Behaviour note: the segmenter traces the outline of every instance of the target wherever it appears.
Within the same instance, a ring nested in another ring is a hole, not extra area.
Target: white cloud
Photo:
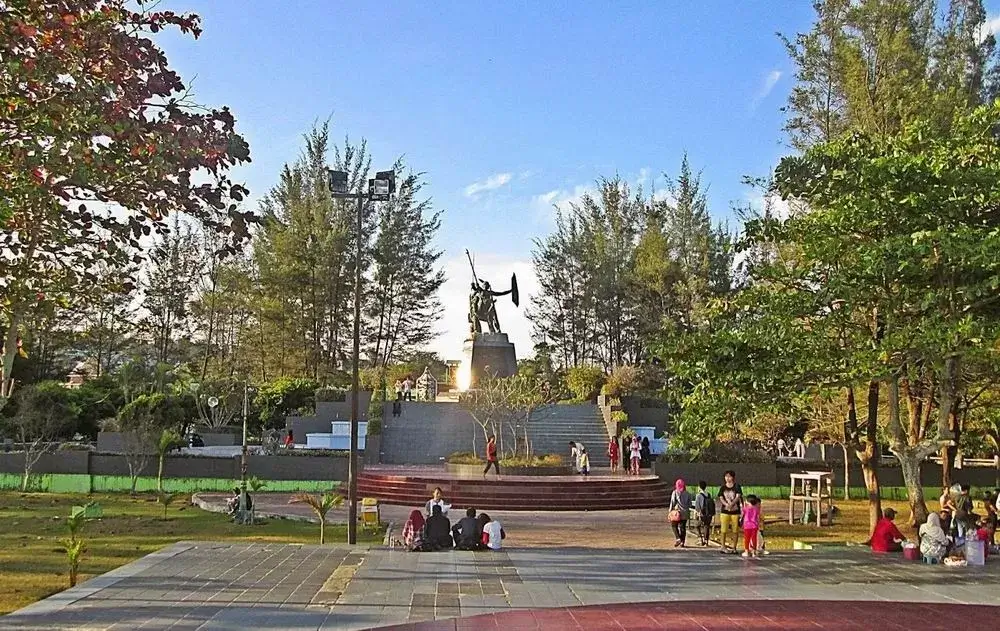
[[[483,192],[495,190],[502,187],[511,181],[512,177],[512,173],[498,173],[490,176],[484,180],[477,181],[469,185],[463,190],[466,197],[473,197]]]
[[[555,209],[565,211],[569,209],[571,205],[579,204],[585,195],[596,193],[593,185],[576,185],[572,190],[562,189],[555,189],[532,197],[532,204],[539,212],[548,217],[553,217]]]
[[[995,35],[1000,34],[1000,15],[995,15],[997,16],[988,17],[981,28],[979,36],[979,41],[982,42],[990,33]]]
[[[533,355],[533,343],[531,335],[531,324],[525,316],[525,311],[530,295],[538,293],[539,289],[532,262],[528,259],[489,255],[475,256],[476,271],[480,278],[489,281],[496,291],[505,291],[510,288],[510,276],[513,272],[517,276],[520,296],[520,306],[515,308],[508,295],[497,299],[497,311],[502,331],[507,334],[515,346],[517,358],[524,358]],[[468,261],[464,255],[448,259],[443,265],[447,279],[439,295],[444,310],[438,324],[438,335],[428,346],[429,350],[436,352],[444,359],[461,359],[462,346],[469,333],[468,310],[470,287],[472,276]]]
[[[759,89],[752,102],[752,105],[755,106],[764,100],[772,91],[783,75],[783,72],[779,70],[771,70],[764,78]]]

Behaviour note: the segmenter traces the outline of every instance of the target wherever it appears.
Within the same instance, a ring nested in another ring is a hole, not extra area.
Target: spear
[[[479,287],[478,277],[476,274],[472,257],[467,248],[465,252],[469,261],[473,274],[474,284],[478,290]]]

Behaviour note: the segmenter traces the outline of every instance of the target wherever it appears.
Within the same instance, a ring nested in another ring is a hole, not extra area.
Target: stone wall
[[[248,474],[266,480],[347,480],[348,456],[339,454],[332,455],[276,455],[272,456],[248,455]],[[128,465],[124,455],[67,450],[43,455],[33,469],[33,474],[77,474],[95,476],[128,476]],[[239,479],[241,457],[212,457],[177,455],[168,455],[164,462],[164,478],[196,478]],[[0,473],[23,474],[24,453],[5,453],[0,455]],[[149,455],[142,476],[156,476],[157,460],[156,455]],[[359,454],[359,462],[364,462],[363,454]]]
[[[387,464],[440,464],[443,458],[454,452],[473,451],[473,436],[477,437],[476,446],[481,452],[484,445],[481,432],[469,413],[456,402],[410,402],[402,402],[400,417],[393,417],[391,406],[385,406],[380,449],[382,456],[381,462]]]

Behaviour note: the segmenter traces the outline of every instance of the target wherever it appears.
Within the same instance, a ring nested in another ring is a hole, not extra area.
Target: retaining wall
[[[123,455],[67,450],[43,454],[32,470],[34,489],[66,492],[128,491],[131,486],[127,462]],[[248,476],[268,481],[268,490],[313,490],[317,488],[329,488],[331,483],[347,479],[349,457],[345,453],[332,455],[300,455],[248,456]],[[170,455],[165,458],[163,475],[165,488],[170,491],[229,490],[240,476],[241,457],[209,457],[182,455]],[[2,453],[0,457],[0,489],[20,489],[23,472],[24,453]],[[149,455],[138,484],[140,490],[155,490],[156,455]],[[359,462],[364,462],[363,455],[359,454]]]

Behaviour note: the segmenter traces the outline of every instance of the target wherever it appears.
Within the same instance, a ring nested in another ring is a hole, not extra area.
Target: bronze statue
[[[490,333],[500,333],[501,331],[496,310],[496,297],[510,294],[515,305],[519,307],[519,296],[516,275],[512,274],[510,290],[501,292],[493,291],[489,283],[477,277],[471,255],[466,251],[473,274],[473,282],[471,288],[469,310],[470,334],[474,336],[482,333],[481,322],[485,321],[488,326]]]

